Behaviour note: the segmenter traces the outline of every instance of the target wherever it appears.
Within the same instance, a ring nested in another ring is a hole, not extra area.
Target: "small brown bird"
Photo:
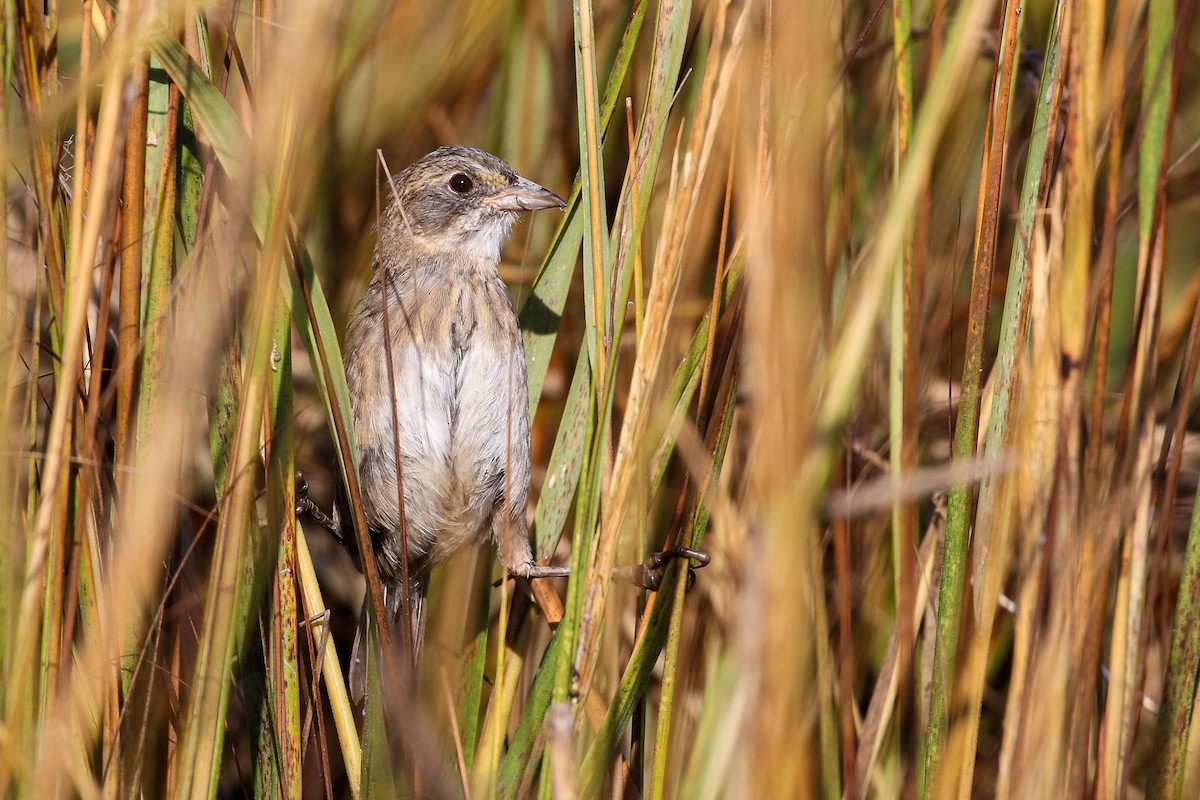
[[[521,333],[508,292],[498,272],[501,250],[520,211],[566,206],[560,196],[522,177],[503,160],[475,148],[440,147],[395,176],[379,226],[374,276],[352,313],[343,346],[358,457],[361,494],[393,631],[403,622],[403,580],[407,565],[414,663],[419,659],[426,621],[425,604],[431,569],[466,545],[491,540],[510,575],[526,578],[562,577],[569,568],[535,565],[528,538],[526,511],[531,472],[527,377]],[[682,557],[703,567],[708,555],[676,546],[618,574],[646,588],[656,589],[668,561]],[[364,604],[351,662],[350,688],[357,703],[365,697],[366,611]],[[344,508],[325,516],[308,498],[302,485],[296,511],[313,518],[340,537]],[[408,551],[400,540],[402,512]],[[398,486],[403,485],[403,512]]]
[[[491,540],[510,574],[527,577],[561,574],[562,570],[535,567],[527,534],[526,507],[530,484],[530,427],[524,350],[516,316],[498,267],[502,248],[520,211],[566,206],[558,195],[518,175],[508,163],[476,148],[440,147],[397,175],[380,222],[374,278],[354,309],[343,345],[358,455],[364,513],[371,531],[392,628],[401,623],[403,566],[407,558],[415,659],[419,654],[425,626],[425,601],[431,568],[468,544]],[[365,687],[363,614],[351,666],[351,692],[361,700]],[[408,551],[401,546],[398,482],[402,482]],[[397,469],[394,420],[398,429],[400,464]],[[387,361],[389,346],[392,357],[390,376]],[[385,342],[385,318],[391,341]]]

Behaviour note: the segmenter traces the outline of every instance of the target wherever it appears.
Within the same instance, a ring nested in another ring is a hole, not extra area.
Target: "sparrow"
[[[349,318],[343,350],[357,452],[362,501],[392,627],[411,624],[414,663],[418,662],[426,624],[426,600],[431,569],[468,545],[491,541],[509,574],[527,578],[564,575],[563,569],[536,566],[529,543],[526,510],[531,473],[528,389],[523,344],[514,308],[498,269],[502,250],[521,211],[565,207],[562,197],[523,177],[502,159],[474,147],[440,147],[394,176],[379,223],[373,276]],[[365,695],[366,617],[364,605],[350,665],[351,693],[359,703]],[[306,502],[304,510],[338,534],[344,513],[336,506],[330,519]],[[409,620],[402,620],[405,571],[408,578]],[[407,546],[401,541],[402,512]]]
[[[561,196],[523,177],[501,159],[477,148],[454,146],[437,149],[394,176],[379,223],[373,277],[350,316],[343,351],[356,446],[362,504],[385,596],[385,606],[393,631],[410,624],[413,665],[419,663],[426,622],[426,602],[431,569],[468,545],[491,541],[510,576],[529,579],[567,576],[569,568],[535,564],[529,542],[526,512],[531,476],[530,428],[527,374],[521,332],[508,291],[498,271],[502,249],[521,211],[566,207]],[[632,581],[655,590],[669,559],[686,558],[703,566],[708,555],[683,548],[673,548],[627,570]],[[350,693],[360,705],[365,696],[367,614],[364,602],[350,664]],[[299,485],[297,512],[311,517],[342,539],[340,520],[348,516],[344,497],[335,503],[332,515],[323,514]],[[405,572],[410,619],[403,620]]]

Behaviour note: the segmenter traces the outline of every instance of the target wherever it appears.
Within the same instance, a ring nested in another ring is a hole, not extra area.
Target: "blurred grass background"
[[[1191,797],[1200,796],[1200,733],[1190,725],[1200,664],[1200,466],[1193,390],[1200,353],[1200,98],[1193,0],[877,0],[694,0],[234,2],[2,0],[0,143],[7,234],[1,239],[4,458],[0,460],[0,791],[12,797]],[[342,674],[360,603],[372,590],[343,548],[293,514],[296,469],[327,508],[339,481],[356,482],[337,332],[368,277],[383,179],[440,144],[480,145],[571,200],[565,215],[539,214],[519,225],[501,264],[524,328],[534,422],[533,538],[539,558],[573,566],[573,579],[529,590],[504,581],[490,549],[466,553],[436,573],[424,665],[414,680],[378,673],[367,709],[350,707]],[[689,593],[675,565],[656,594],[609,581],[610,570],[674,543],[712,553]]]

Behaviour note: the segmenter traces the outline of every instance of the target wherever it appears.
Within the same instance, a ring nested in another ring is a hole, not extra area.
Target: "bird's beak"
[[[500,210],[512,211],[531,210],[547,208],[566,208],[566,202],[556,194],[545,188],[524,178],[518,177],[516,184],[505,188],[483,201],[484,204]]]

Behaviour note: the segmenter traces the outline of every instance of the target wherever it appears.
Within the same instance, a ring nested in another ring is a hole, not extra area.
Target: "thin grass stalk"
[[[1125,133],[1123,121],[1126,102],[1125,71],[1130,37],[1138,4],[1133,0],[1120,0],[1115,8],[1113,41],[1114,45],[1110,50],[1108,88],[1112,95],[1109,110],[1110,127],[1106,165],[1106,191],[1102,225],[1103,229],[1098,264],[1099,299],[1095,322],[1094,370],[1088,428],[1090,433],[1087,445],[1087,475],[1089,496],[1104,490],[1100,474],[1102,446],[1104,403],[1108,380],[1112,309],[1112,297],[1117,241],[1117,222]],[[1098,613],[1092,620],[1092,629],[1099,628]]]
[[[483,795],[493,783],[498,768],[503,746],[503,732],[506,728],[517,691],[516,681],[520,678],[523,656],[515,652],[509,658],[509,618],[511,609],[507,580],[500,586],[499,615],[495,640],[497,674],[511,676],[513,683],[498,684],[499,691],[493,694],[484,720],[480,744],[480,757],[476,763],[482,767],[475,774],[476,782],[475,786]],[[573,752],[567,750],[571,757],[566,763],[552,764],[552,769],[564,771],[572,775],[575,771]]]
[[[982,364],[994,262],[1009,105],[1012,90],[1020,5],[1010,1],[1005,5],[1002,53],[994,68],[985,136],[986,143],[981,166],[966,350],[961,387],[961,399],[953,448],[953,459],[960,461],[974,459],[977,447]],[[924,798],[941,791],[940,763],[944,754],[948,699],[954,695],[955,660],[960,632],[960,607],[965,576],[968,537],[973,516],[972,487],[958,482],[951,488],[939,591],[937,630],[921,792]],[[976,554],[977,578],[981,580],[988,536],[977,532]],[[972,703],[967,724],[977,726],[978,710]],[[981,607],[977,599],[976,610],[990,619],[995,610]],[[986,518],[978,518],[979,525],[991,526],[991,507]],[[959,791],[969,791],[970,774],[960,786]],[[966,740],[973,743],[975,737],[967,735]]]
[[[976,295],[976,275],[984,278],[980,288],[989,294],[994,271],[1001,210],[1001,192],[1007,160],[1009,110],[1015,86],[1017,51],[1021,28],[1020,5],[1011,2],[1005,6],[1003,33],[993,77],[992,104],[989,109],[979,203],[975,234],[975,251],[972,267],[972,290],[971,327],[976,319],[982,324],[981,334],[985,333],[990,310],[990,300]],[[997,455],[1008,442],[1008,411],[1014,391],[1014,364],[1022,349],[1028,315],[1026,273],[1010,276],[1009,287],[1013,290],[1007,295],[1001,330],[1001,343],[989,382],[991,387],[985,457]],[[980,578],[987,568],[992,520],[992,506],[998,489],[996,476],[985,476],[980,487],[973,535],[974,611],[978,620],[991,614],[982,599],[983,583]],[[976,367],[982,366],[982,350],[977,354],[969,349],[984,342],[971,336],[975,328],[969,327],[968,341],[969,363]]]
[[[1092,261],[1093,216],[1096,162],[1095,141],[1099,111],[1098,96],[1104,24],[1103,7],[1077,2],[1073,7],[1069,38],[1071,50],[1069,79],[1072,89],[1065,143],[1065,232],[1060,307],[1063,384],[1062,433],[1062,467],[1059,489],[1064,524],[1061,533],[1069,543],[1079,542],[1080,559],[1078,576],[1083,612],[1077,615],[1083,624],[1074,626],[1075,651],[1089,660],[1077,662],[1072,732],[1079,746],[1070,753],[1070,788],[1083,792],[1089,758],[1083,752],[1091,733],[1096,667],[1100,630],[1091,630],[1092,607],[1106,605],[1108,582],[1105,557],[1097,555],[1103,544],[1095,534],[1090,535],[1080,526],[1082,478],[1079,473],[1083,446],[1077,423],[1083,400],[1083,371],[1086,355],[1087,274]]]
[[[360,795],[361,752],[356,724],[357,715],[350,702],[337,652],[332,643],[332,636],[328,628],[329,611],[323,600],[303,528],[297,522],[296,531],[296,559],[299,585],[304,604],[306,619],[310,627],[314,627],[314,636],[320,636],[326,644],[321,650],[320,669],[328,702],[330,706],[352,796],[357,799]],[[317,634],[314,626],[321,621],[321,632]]]
[[[1094,364],[1089,413],[1089,437],[1086,446],[1083,482],[1084,502],[1093,507],[1103,501],[1108,493],[1109,482],[1104,480],[1102,463],[1105,397],[1108,383],[1114,273],[1117,243],[1117,219],[1124,137],[1125,75],[1126,50],[1133,23],[1134,3],[1117,3],[1108,69],[1108,80],[1111,93],[1110,130],[1106,163],[1107,183],[1102,225],[1103,232],[1098,258],[1098,309],[1095,314]],[[1104,566],[1106,545],[1094,535],[1081,536],[1078,573],[1085,583],[1081,592],[1085,613],[1079,629],[1075,691],[1070,758],[1069,790],[1077,794],[1085,791],[1091,762],[1090,747],[1095,709],[1095,690],[1107,610],[1111,570]]]
[[[846,796],[862,799],[868,797],[872,786],[877,759],[897,705],[896,698],[901,683],[898,668],[898,643],[894,632],[889,641],[882,662],[881,670],[862,721],[862,732],[858,749],[853,783],[857,792]],[[912,630],[914,638],[927,612],[932,610],[928,601],[935,564],[936,546],[939,542],[942,527],[945,521],[943,508],[935,512],[922,539],[918,555],[920,570],[916,584],[917,589]]]
[[[646,698],[642,698],[632,720],[630,743],[630,767],[637,787],[644,787],[649,779],[646,755],[648,744],[652,739],[649,705]],[[634,333],[635,341],[640,343],[644,330],[645,306],[644,269],[642,243],[639,231],[632,246]],[[632,98],[626,96],[625,105],[627,153],[632,154],[636,152],[637,142],[635,131]],[[635,209],[640,206],[641,188],[637,179],[635,162],[631,157],[627,164],[630,204]],[[633,553],[634,560],[641,561],[647,557],[649,548],[648,536],[643,534],[636,537]],[[633,510],[634,519],[646,519],[649,497],[640,493],[635,498],[636,506]],[[644,612],[646,601],[645,593],[639,592],[635,600],[635,614],[639,615]],[[714,286],[718,288],[721,284],[719,276]]]
[[[1131,478],[1139,503],[1134,529],[1125,539],[1119,576],[1112,645],[1109,660],[1112,677],[1105,711],[1099,769],[1104,797],[1122,793],[1128,779],[1128,754],[1135,721],[1137,673],[1143,611],[1146,605],[1146,525],[1141,516],[1150,493],[1148,464],[1142,455],[1153,426],[1152,394],[1155,378],[1155,353],[1162,297],[1162,243],[1165,221],[1164,181],[1175,84],[1173,77],[1173,36],[1176,14],[1173,3],[1151,2],[1147,19],[1147,53],[1143,76],[1143,133],[1139,148],[1138,177],[1139,211],[1138,288],[1135,300],[1138,322],[1135,356],[1128,375],[1117,444],[1119,462],[1122,447],[1136,447],[1138,457]]]
[[[603,170],[598,116],[593,14],[591,0],[579,0],[574,17],[579,118],[580,151],[582,156],[581,175],[588,221],[584,229],[584,271],[591,274],[590,315],[588,326],[591,338],[588,343],[592,353],[591,363],[597,398],[604,398],[609,328],[609,322],[604,302],[607,295],[605,284],[606,215],[602,180]]]
[[[300,618],[296,591],[297,529],[295,514],[295,446],[292,391],[291,320],[285,304],[277,305],[271,354],[272,372],[268,425],[265,435],[269,443],[268,487],[269,527],[261,533],[269,543],[275,531],[279,532],[276,564],[272,572],[270,614],[260,614],[260,626],[270,645],[266,648],[269,703],[265,704],[278,756],[278,797],[299,800],[302,793],[302,777],[298,631]],[[261,550],[270,553],[272,549],[269,544]]]
[[[1186,409],[1191,407],[1197,364],[1200,356],[1200,303],[1193,312],[1171,409],[1165,422],[1163,439],[1155,474],[1162,477],[1154,520],[1156,541],[1154,545],[1146,594],[1152,604],[1160,594],[1161,577],[1167,562],[1166,549],[1173,539],[1174,525],[1169,523],[1174,517],[1177,487],[1182,466],[1186,439]],[[1157,202],[1160,212],[1156,234],[1157,258],[1163,258],[1167,201],[1164,182],[1172,170],[1168,163],[1171,133],[1174,126],[1181,79],[1181,70],[1172,68],[1174,63],[1185,63],[1190,38],[1184,31],[1191,31],[1196,5],[1193,0],[1179,4],[1174,24],[1171,82],[1166,125],[1166,137]],[[1145,625],[1138,643],[1136,687],[1138,694],[1144,697],[1151,625]],[[1126,759],[1132,759],[1138,719],[1135,715],[1125,754]],[[1184,775],[1195,772],[1196,764],[1194,760],[1180,768]],[[1183,736],[1193,748],[1197,739],[1193,730]],[[1173,679],[1169,671],[1164,677],[1164,683]],[[1194,686],[1195,671],[1190,676]]]
[[[1200,502],[1194,510],[1184,562],[1167,662],[1166,681],[1155,732],[1153,764],[1150,771],[1149,797],[1180,797],[1182,793],[1186,747],[1189,737],[1197,671],[1200,664],[1200,557]],[[1171,519],[1179,464],[1182,459],[1183,409],[1190,406],[1190,397],[1200,356],[1200,303],[1196,303],[1184,361],[1177,384],[1176,398],[1172,408],[1173,438],[1180,443],[1172,453],[1172,461],[1157,510],[1158,519]],[[1165,436],[1158,470],[1163,470],[1167,443]],[[1158,532],[1163,538],[1171,535],[1168,529]]]
[[[641,236],[635,239],[633,246],[634,302],[635,330],[635,339],[640,342],[644,325],[645,306],[644,273]],[[626,115],[628,149],[631,154],[636,151],[636,140],[634,129],[632,99],[627,97],[625,105]],[[632,207],[637,208],[641,205],[641,191],[636,173],[632,173],[630,185],[630,200]]]
[[[106,237],[108,245],[99,295],[101,299],[96,325],[97,336],[90,349],[88,394],[81,443],[83,468],[79,469],[78,510],[66,586],[69,591],[60,661],[69,665],[78,619],[91,620],[103,613],[105,586],[102,580],[104,572],[100,562],[104,551],[100,539],[100,528],[109,522],[109,499],[105,494],[104,476],[102,472],[104,447],[99,434],[102,412],[102,384],[107,365],[105,360],[110,303],[105,301],[112,297],[119,243],[120,218],[115,191],[111,196],[109,214],[111,229]],[[110,671],[111,685],[104,699],[103,717],[106,734],[116,731],[119,718],[119,699],[120,673],[115,664]],[[112,770],[104,774],[105,795],[115,796],[118,788],[118,770]]]
[[[893,485],[900,485],[907,473],[915,469],[915,360],[912,354],[919,338],[919,323],[913,312],[917,288],[914,284],[914,221],[909,221],[899,256],[901,264],[893,273],[889,366],[889,452]],[[915,714],[915,674],[913,668],[913,609],[915,601],[916,509],[913,500],[897,500],[892,507],[892,539],[897,621],[897,669],[899,677],[897,720],[903,769],[903,796],[916,797],[919,727]],[[892,9],[896,110],[895,175],[899,175],[906,158],[912,133],[913,79],[911,22],[912,10],[910,0],[893,0]],[[852,749],[842,753],[843,772],[846,794],[857,794],[853,784],[855,755]],[[852,704],[850,694],[840,698],[842,704]],[[848,648],[841,658],[853,657]]]
[[[1182,796],[1185,757],[1196,690],[1195,677],[1200,666],[1200,586],[1200,497],[1197,497],[1188,539],[1167,665],[1167,681],[1156,728],[1154,753],[1147,796],[1153,800],[1160,798],[1178,798]]]
[[[44,571],[46,576],[40,610],[42,617],[38,664],[37,727],[43,727],[46,718],[54,713],[57,699],[63,642],[62,633],[62,618],[64,611],[64,580],[67,569],[68,531],[73,530],[78,516],[77,487],[70,459],[64,458],[60,464],[57,494],[53,495],[56,512],[49,535],[49,543]],[[76,428],[79,414],[76,404],[72,402],[70,428]],[[79,387],[61,387],[59,391],[77,392]],[[73,430],[67,433],[68,441],[74,438]]]
[[[463,690],[460,696],[459,704],[461,721],[457,724],[462,729],[464,769],[469,776],[474,765],[480,718],[480,711],[483,690],[488,632],[485,620],[470,647],[469,656],[462,671],[462,680]],[[469,787],[469,777],[465,785]]]
[[[400,445],[400,424],[396,399],[395,361],[393,355],[391,336],[392,329],[388,309],[393,290],[381,259],[376,259],[374,280],[378,280],[381,287],[379,311],[384,335],[385,378],[389,387],[389,409],[391,418],[393,457],[397,472],[397,518],[400,522],[399,533],[400,552],[408,553],[407,517],[405,505],[403,462]],[[414,647],[414,636],[412,612],[411,584],[408,559],[401,559],[401,604],[400,609],[402,638],[406,662],[405,666],[415,672],[417,668],[417,653]],[[384,159],[382,151],[377,151],[378,160],[388,185],[391,200],[403,211],[402,201],[393,179],[393,173]],[[380,218],[382,210],[376,182],[376,220]],[[509,475],[511,471],[506,465],[505,474]]]
[[[114,464],[127,467],[132,462],[133,432],[131,426],[137,374],[142,277],[141,273],[146,161],[147,102],[149,64],[145,58],[139,58],[133,67],[130,82],[132,93],[128,111],[125,142],[122,200],[121,263],[119,287],[118,350],[119,355]],[[128,472],[118,471],[118,491],[126,485]]]
[[[1148,546],[1152,493],[1149,480],[1153,461],[1151,437],[1146,429],[1138,440],[1134,461],[1131,465],[1131,486],[1129,490],[1134,503],[1134,512],[1123,537],[1113,609],[1112,630],[1108,661],[1110,673],[1109,686],[1100,730],[1096,794],[1105,798],[1122,797],[1127,779],[1126,737],[1132,736],[1131,725],[1140,703],[1136,695],[1137,646],[1145,607],[1145,583],[1148,560]]]
[[[687,589],[687,579],[676,581],[671,600],[672,610],[668,629],[664,659],[664,671],[660,686],[660,701],[657,711],[657,725],[654,739],[650,786],[647,796],[653,800],[660,800],[664,797],[668,764],[672,753],[670,746],[670,736],[679,668],[683,602]]]
[[[448,706],[447,711],[450,722],[452,737],[454,744],[461,789],[465,800],[471,800],[469,781],[461,733],[458,726],[456,711],[454,705],[454,698],[447,675],[443,669],[440,676],[445,698]]]
[[[839,41],[842,46],[843,69],[838,84],[841,143],[838,168],[835,172],[840,182],[834,186],[839,195],[837,231],[828,237],[830,242],[826,260],[830,270],[838,270],[838,277],[844,281],[852,259],[850,231],[852,220],[852,179],[850,163],[850,93],[845,78],[850,62],[845,46],[847,41],[846,27],[847,5],[842,3],[839,16]],[[840,698],[854,697],[855,692],[855,644],[853,640],[853,570],[851,564],[851,539],[850,520],[836,516],[831,525],[834,566],[836,578],[834,599],[838,626],[838,690]],[[843,786],[846,797],[857,797],[859,793],[859,777],[854,766],[860,757],[855,703],[840,702],[838,706]],[[853,465],[849,448],[834,463],[830,484],[836,490],[848,490],[853,478]],[[831,291],[827,291],[834,279],[826,275],[822,289],[822,329],[827,341],[833,334]],[[843,251],[840,258],[833,248],[838,241]],[[863,39],[861,34],[851,53],[857,52]],[[882,12],[882,7],[877,5],[871,18]]]
[[[837,675],[840,751],[842,768],[841,777],[844,793],[847,798],[860,797],[860,782],[856,768],[862,753],[858,731],[857,704],[844,701],[855,696],[855,644],[853,638],[853,571],[851,563],[851,528],[849,519],[839,516],[830,523],[835,576],[835,601],[837,620]],[[835,491],[848,491],[852,480],[851,456],[848,449],[835,465],[830,484]]]
[[[905,282],[905,341],[903,409],[903,427],[914,434],[904,438],[902,445],[902,460],[909,471],[918,470],[920,443],[918,411],[922,350],[920,344],[924,341],[926,308],[926,279],[931,224],[932,188],[928,183],[919,194],[914,224],[911,268]],[[913,608],[914,620],[912,632],[914,647],[910,668],[913,672],[912,691],[912,725],[909,732],[916,742],[912,749],[916,765],[913,769],[912,797],[916,795],[920,780],[920,767],[923,763],[921,725],[924,718],[923,697],[917,678],[916,645],[918,641],[917,634],[924,618],[917,608]],[[914,605],[923,608],[929,580],[922,555],[923,540],[918,542],[918,510],[915,504],[909,521],[913,527],[909,540],[917,554],[915,568],[920,569],[915,576],[912,570],[906,572],[913,579],[926,585],[917,587]],[[944,11],[939,0],[934,0],[930,19],[931,34],[927,49],[928,65],[933,68],[940,58],[941,37],[943,33]],[[940,540],[940,526],[944,521],[944,508],[936,503],[925,534],[937,532]],[[911,14],[908,18],[911,39]]]
[[[159,411],[158,398],[161,388],[161,377],[168,354],[164,352],[167,340],[171,300],[170,293],[175,264],[175,219],[178,188],[176,162],[178,155],[179,110],[182,95],[177,84],[169,88],[165,127],[161,141],[155,208],[150,228],[153,232],[150,249],[147,254],[149,261],[143,293],[145,301],[142,346],[138,352],[140,356],[136,428],[138,441],[144,441]]]
[[[1071,676],[1068,669],[1073,644],[1068,632],[1074,610],[1068,595],[1075,590],[1070,569],[1064,565],[1054,570],[1054,549],[1039,541],[1044,530],[1055,536],[1065,514],[1056,497],[1062,432],[1062,382],[1060,326],[1057,311],[1060,304],[1063,230],[1061,207],[1063,192],[1059,182],[1045,218],[1033,230],[1030,295],[1032,336],[1023,384],[1038,387],[1038,391],[1021,392],[1013,417],[1021,460],[1013,479],[1019,499],[1019,526],[1014,544],[1015,569],[1022,578],[1017,602],[1009,712],[1005,713],[1005,729],[997,791],[1008,797],[1024,797],[1033,794],[1064,795],[1067,787]]]
[[[28,452],[32,453],[36,451],[38,436],[39,391],[37,378],[40,374],[42,359],[41,348],[36,346],[38,333],[42,330],[42,304],[34,302],[32,333],[29,338],[32,351],[30,373],[29,390],[24,409],[24,420],[28,434],[24,443]],[[17,671],[11,661],[14,656],[19,626],[16,615],[19,611],[24,574],[28,567],[28,556],[33,537],[28,531],[19,543],[21,559],[18,563],[21,569],[12,575],[13,582],[9,601],[13,606],[13,624],[9,627],[8,636],[5,642],[6,654],[13,668],[7,675],[13,675]],[[26,707],[21,713],[26,720],[26,727],[19,733],[20,751],[13,761],[33,758],[34,737],[32,732],[34,713],[38,699],[35,691],[28,691],[27,697],[22,701]],[[26,521],[35,517],[37,506],[38,469],[36,460],[30,457],[25,475],[26,485],[25,509],[21,519]],[[43,287],[40,278],[35,285],[35,297]],[[6,711],[13,698],[6,692]],[[0,763],[0,771],[5,768]]]
[[[14,600],[19,590],[17,580],[20,564],[21,536],[8,536],[0,548],[0,674],[7,675],[10,669],[9,650],[15,618]],[[8,343],[9,353],[2,359],[5,381],[0,394],[0,418],[6,426],[20,419],[16,409],[21,408],[18,378],[21,361],[19,354],[24,342],[15,320],[4,314],[0,320],[0,340]],[[13,459],[6,459],[0,469],[0,524],[14,531],[18,517],[16,491],[19,469]],[[6,22],[0,31],[0,79],[5,87],[13,85],[13,44],[15,40],[15,0],[4,0],[3,9]],[[7,297],[14,294],[10,285],[8,232],[6,221],[4,235],[0,237],[0,289]],[[10,145],[8,99],[0,104],[0,153],[8,153]],[[5,447],[16,451],[21,445],[17,435],[7,428],[0,440]],[[6,158],[0,164],[0,186],[7,187],[9,179],[9,164]],[[7,692],[0,681],[0,709],[7,704]]]

